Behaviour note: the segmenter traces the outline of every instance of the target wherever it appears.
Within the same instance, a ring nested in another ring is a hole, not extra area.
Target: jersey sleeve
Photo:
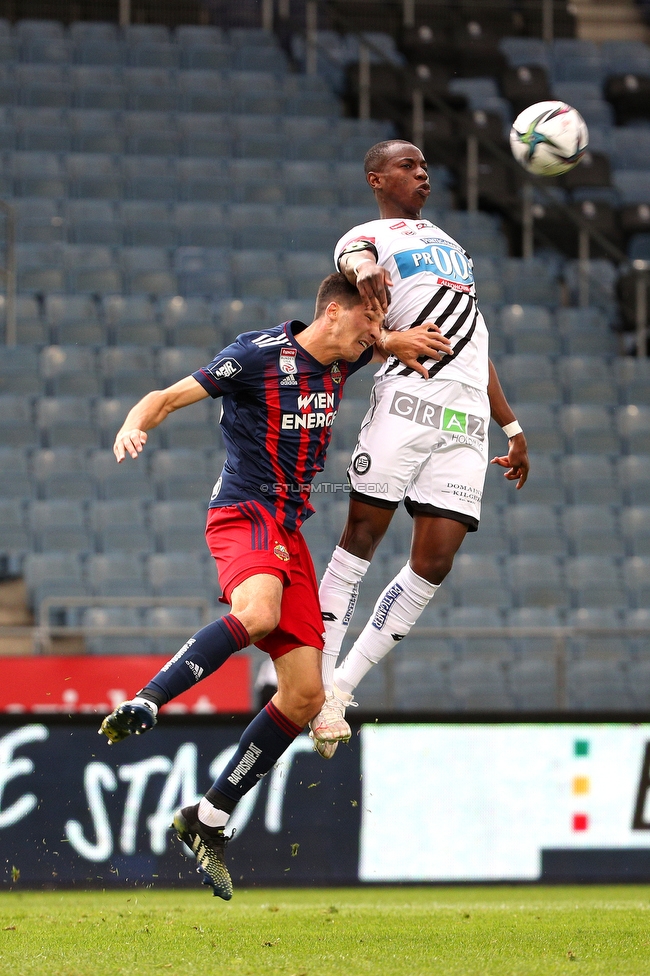
[[[352,253],[356,251],[371,250],[378,261],[378,253],[375,238],[372,234],[364,233],[369,229],[361,225],[352,229],[340,239],[335,248],[334,259],[336,269],[340,270],[339,264],[342,256],[347,253]]]
[[[244,336],[240,336],[216,355],[212,362],[191,374],[213,399],[226,394],[236,393],[248,387],[260,385],[263,374],[263,357],[259,348],[247,340]]]

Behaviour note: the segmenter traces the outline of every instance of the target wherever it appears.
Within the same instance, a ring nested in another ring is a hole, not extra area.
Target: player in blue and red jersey
[[[100,730],[112,743],[154,727],[159,708],[219,668],[230,655],[254,642],[274,659],[279,690],[243,733],[236,753],[200,803],[177,811],[173,822],[179,838],[191,849],[214,894],[229,900],[233,885],[224,861],[225,826],[238,801],[266,774],[325,702],[321,677],[322,619],[313,564],[299,527],[313,510],[308,500],[312,479],[322,468],[346,377],[372,359],[372,347],[379,339],[384,316],[379,302],[366,306],[357,289],[341,274],[333,274],[322,283],[316,301],[316,319],[308,326],[291,321],[270,330],[241,335],[207,366],[165,390],[149,393],[130,411],[115,440],[114,453],[119,464],[129,455],[135,460],[146,445],[147,431],[161,423],[170,412],[209,396],[223,398],[222,425],[228,456],[210,501],[206,533],[209,548],[216,561],[225,601],[231,604],[231,612],[195,634],[133,700],[122,704],[104,720]],[[451,348],[435,327],[423,327],[405,334],[381,335],[393,353],[443,355]]]

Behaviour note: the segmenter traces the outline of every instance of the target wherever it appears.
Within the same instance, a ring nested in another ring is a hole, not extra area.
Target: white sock
[[[151,700],[136,696],[132,701],[138,704],[142,704],[150,708],[156,717],[158,713],[158,705],[151,701]]]
[[[343,640],[354,611],[358,596],[359,584],[369,567],[370,562],[355,556],[337,545],[333,553],[320,585],[319,595],[325,631],[325,643],[322,660],[322,676],[325,693],[332,691],[334,670]]]
[[[225,826],[230,818],[230,814],[217,808],[204,796],[200,801],[198,809],[198,817],[199,821],[207,826],[214,827],[221,827]]]
[[[351,694],[364,676],[377,663],[411,630],[439,587],[416,575],[407,563],[385,589],[376,603],[373,614],[341,665],[334,673],[334,683],[340,690]]]

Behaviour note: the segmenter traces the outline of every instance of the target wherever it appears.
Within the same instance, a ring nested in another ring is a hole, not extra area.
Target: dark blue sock
[[[230,762],[222,772],[206,795],[206,799],[216,807],[230,814],[239,800],[267,773],[300,733],[302,729],[285,716],[273,703],[269,702],[263,710],[254,718],[241,737],[237,751]]]
[[[195,685],[199,681],[213,673],[235,652],[247,646],[250,642],[249,634],[241,622],[231,613],[206,626],[196,633],[143,689],[137,694],[154,702],[160,707]]]

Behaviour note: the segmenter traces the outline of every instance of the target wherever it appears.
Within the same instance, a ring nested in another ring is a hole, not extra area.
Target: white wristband
[[[505,433],[508,439],[514,437],[515,435],[523,432],[523,430],[519,423],[516,420],[502,427],[503,432]]]

